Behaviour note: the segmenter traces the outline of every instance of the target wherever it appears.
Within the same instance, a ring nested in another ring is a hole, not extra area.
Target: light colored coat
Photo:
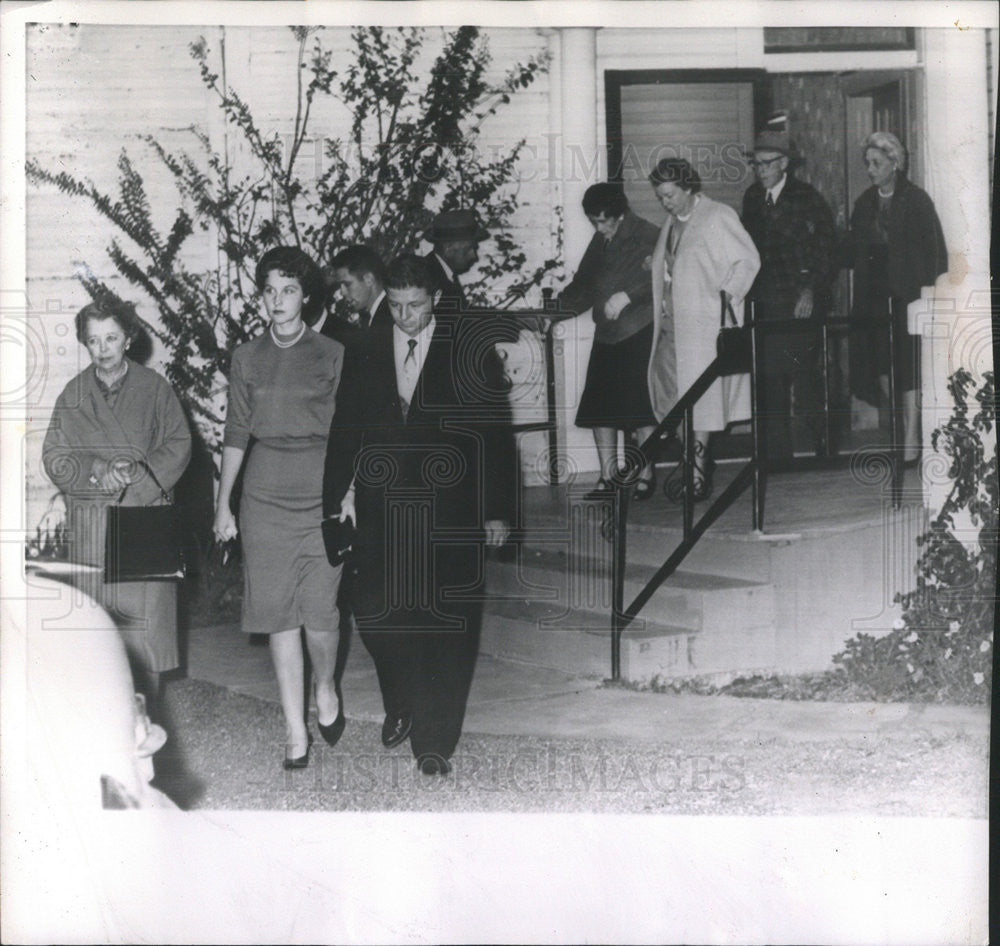
[[[104,491],[92,480],[109,461],[124,460],[147,463],[168,495],[186,468],[191,452],[191,435],[182,407],[168,382],[152,370],[130,361],[125,381],[112,409],[103,398],[92,365],[71,380],[57,399],[43,447],[43,463],[48,476],[66,497],[71,562],[94,566],[103,566],[107,507],[118,501],[119,491]],[[103,584],[100,570],[80,572],[73,582],[107,610],[117,625],[129,654],[148,670],[162,672],[178,667],[175,582],[166,581]],[[161,488],[140,469],[135,482],[126,490],[120,504],[127,506],[162,505]]]
[[[716,357],[716,341],[720,326],[720,290],[730,294],[737,321],[743,322],[743,302],[761,265],[758,252],[734,210],[701,194],[685,227],[674,261],[671,284],[673,316],[672,325],[663,316],[667,235],[676,218],[669,214],[656,244],[651,267],[654,321],[654,334],[648,377],[654,415],[660,420]],[[698,431],[724,430],[728,424],[751,418],[749,374],[721,378],[710,387],[694,408],[694,428]]]

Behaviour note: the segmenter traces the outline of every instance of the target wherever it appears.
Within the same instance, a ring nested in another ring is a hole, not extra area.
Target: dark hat
[[[481,241],[489,238],[489,231],[481,227],[474,211],[467,209],[454,210],[441,212],[436,215],[431,226],[424,235],[427,240],[432,243],[472,240]]]
[[[780,153],[788,157],[794,157],[795,149],[787,132],[766,130],[759,133],[756,137],[753,148],[754,152],[761,151],[772,151]]]

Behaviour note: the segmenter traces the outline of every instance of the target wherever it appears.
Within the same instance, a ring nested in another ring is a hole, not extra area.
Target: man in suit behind
[[[473,323],[433,308],[437,294],[433,275],[421,258],[407,254],[388,266],[386,287],[392,324],[374,329],[347,352],[328,444],[324,481],[324,517],[353,518],[357,526],[353,604],[361,636],[376,665],[386,715],[382,742],[395,745],[408,728],[412,751],[423,774],[447,774],[459,737],[476,655],[482,608],[485,547],[503,545],[514,510],[516,459],[507,406],[483,381],[481,364],[467,338]]]
[[[424,236],[433,245],[433,251],[424,258],[435,280],[435,286],[440,295],[435,306],[441,312],[458,312],[467,308],[467,302],[459,277],[470,271],[478,261],[478,244],[489,237],[489,231],[480,226],[474,211],[466,209],[439,212],[435,217],[431,227]]]
[[[391,322],[384,288],[385,268],[380,255],[371,247],[354,243],[339,251],[332,259],[330,265],[334,283],[353,315],[351,322],[340,318],[329,312],[319,332],[347,346],[368,329],[379,324],[387,325]]]
[[[757,320],[824,318],[830,305],[830,290],[836,266],[836,235],[831,211],[826,201],[813,187],[791,175],[789,166],[795,151],[786,132],[765,130],[756,137],[752,164],[757,178],[744,194],[742,222],[758,249],[762,263],[751,291]],[[767,455],[773,460],[789,460],[793,453],[790,389],[794,386],[797,416],[803,417],[818,449],[823,428],[818,379],[819,333],[789,332],[761,335],[759,365],[760,404]]]

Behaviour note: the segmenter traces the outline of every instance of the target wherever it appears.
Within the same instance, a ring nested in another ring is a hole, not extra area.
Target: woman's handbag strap
[[[165,504],[170,502],[170,497],[156,476],[151,466],[145,460],[137,460],[135,465],[145,469],[149,474],[155,484],[160,490],[162,498]],[[124,487],[116,500],[116,505],[120,505],[128,489],[133,483],[129,483]]]

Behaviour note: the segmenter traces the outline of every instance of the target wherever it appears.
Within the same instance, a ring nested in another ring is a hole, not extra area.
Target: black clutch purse
[[[107,507],[104,567],[104,583],[177,580],[185,577],[186,569],[177,507],[169,503],[167,495],[148,466],[143,465],[161,491],[165,505],[149,506],[121,506],[120,502],[128,488],[122,491],[118,499],[118,504]]]
[[[726,299],[725,294],[720,292],[721,307],[720,330],[717,337],[717,358],[720,376],[750,373],[752,358],[752,347],[749,327],[739,325],[731,306]],[[732,321],[732,326],[726,326],[726,317],[727,311]]]
[[[327,557],[331,565],[338,566],[344,562],[353,550],[356,539],[356,528],[350,519],[342,521],[335,516],[322,520],[322,534]]]

